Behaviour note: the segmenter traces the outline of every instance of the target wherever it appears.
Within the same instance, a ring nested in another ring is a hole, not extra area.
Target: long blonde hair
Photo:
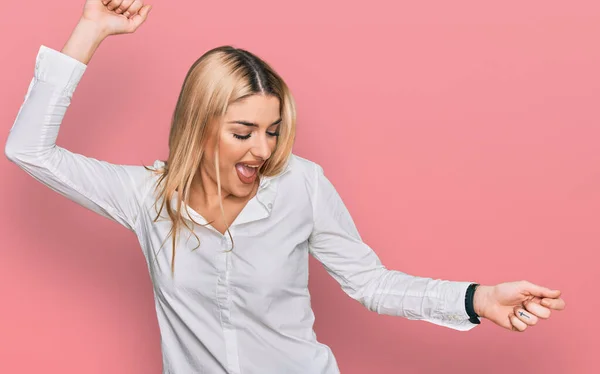
[[[290,156],[295,137],[296,115],[295,103],[287,85],[279,75],[264,61],[250,52],[230,46],[221,46],[208,51],[192,64],[186,76],[173,114],[169,137],[169,157],[162,168],[145,168],[160,175],[154,190],[157,202],[163,200],[155,221],[165,207],[172,224],[169,234],[172,238],[171,275],[174,275],[176,237],[182,225],[188,228],[198,241],[198,245],[194,250],[200,246],[200,240],[193,229],[193,224],[201,225],[188,215],[193,223],[189,225],[181,214],[182,203],[189,204],[191,183],[202,161],[207,140],[211,131],[220,134],[217,127],[231,104],[253,94],[273,95],[280,100],[281,122],[275,150],[259,171],[260,175],[271,176],[279,174],[283,169]],[[217,136],[215,147],[215,166],[221,214],[225,221],[225,216],[221,194],[221,184],[219,172],[219,136]],[[170,202],[176,192],[177,196],[177,208],[173,209]],[[233,239],[227,225],[227,232],[232,240],[232,250],[234,246]]]

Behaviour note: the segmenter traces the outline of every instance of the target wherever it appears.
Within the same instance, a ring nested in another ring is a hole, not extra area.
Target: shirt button
[[[269,203],[268,206],[269,209],[272,209],[272,203]]]

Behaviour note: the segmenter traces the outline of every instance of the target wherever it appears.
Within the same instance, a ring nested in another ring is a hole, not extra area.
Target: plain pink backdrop
[[[136,34],[111,37],[104,42],[89,65],[63,123],[58,144],[73,151],[115,163],[138,164],[166,158],[170,119],[185,73],[195,59],[216,45],[229,44],[250,50],[267,60],[287,80],[297,101],[299,113],[295,153],[321,164],[345,201],[364,240],[375,249],[387,267],[417,275],[490,284],[524,279],[562,291],[568,308],[522,333],[509,332],[487,321],[467,334],[423,322],[377,315],[346,296],[318,262],[311,258],[311,284],[318,339],[332,347],[343,374],[376,373],[598,373],[599,329],[594,317],[598,311],[600,228],[600,47],[600,5],[593,1],[424,2],[371,1],[367,3],[304,1],[203,2],[155,0],[151,16]],[[135,236],[121,226],[80,207],[38,183],[3,157],[0,162],[0,248],[0,373],[160,373],[161,355],[150,278]],[[50,1],[12,1],[0,14],[1,72],[0,109],[2,147],[26,92],[40,43],[60,51],[80,15],[84,0]]]

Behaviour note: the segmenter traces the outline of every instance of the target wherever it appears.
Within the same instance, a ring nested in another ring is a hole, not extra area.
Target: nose
[[[271,148],[267,134],[262,134],[255,137],[255,143],[252,148],[251,152],[254,156],[263,159],[261,160],[266,160],[270,157],[271,153]]]

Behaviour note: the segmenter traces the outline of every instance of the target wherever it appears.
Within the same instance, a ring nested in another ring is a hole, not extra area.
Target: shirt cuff
[[[67,95],[71,96],[82,77],[87,67],[87,65],[76,59],[63,53],[43,45],[41,45],[37,55],[34,76],[37,80],[49,83],[53,85],[60,91]]]
[[[469,320],[470,318],[466,311],[465,302],[465,298],[467,290],[470,284],[475,282],[453,282],[453,291],[449,300],[446,306],[444,315],[451,321],[459,322],[464,321],[471,323]]]

